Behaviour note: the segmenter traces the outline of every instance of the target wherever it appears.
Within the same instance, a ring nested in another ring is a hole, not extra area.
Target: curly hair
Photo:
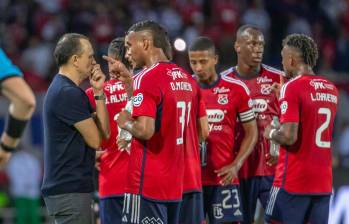
[[[159,24],[153,21],[149,20],[144,20],[146,21],[141,21],[136,23],[131,26],[127,32],[128,35],[128,33],[134,31],[132,32],[148,31],[151,33],[153,40],[154,46],[157,48],[161,48],[166,56],[169,60],[172,60],[172,49],[168,35],[166,30]]]
[[[287,45],[296,49],[301,53],[301,56],[305,64],[310,65],[308,66],[314,67],[316,64],[318,57],[318,49],[316,44],[312,38],[303,34],[291,34],[286,37],[283,41],[283,46]]]

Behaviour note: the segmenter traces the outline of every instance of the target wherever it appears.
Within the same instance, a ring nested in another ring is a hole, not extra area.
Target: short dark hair
[[[129,62],[125,57],[126,55],[125,40],[123,37],[117,37],[111,41],[108,47],[108,54],[115,56],[117,60],[119,60],[128,68],[130,68],[131,67]]]
[[[202,36],[200,36],[196,38],[190,46],[189,48],[189,52],[192,51],[206,51],[204,50],[212,51],[215,55],[216,53],[216,49],[214,44],[212,40],[208,37]]]
[[[252,29],[257,31],[261,33],[262,35],[262,33],[261,29],[254,25],[250,24],[247,24],[240,26],[237,31],[236,34],[236,39],[242,35],[242,33],[249,29]]]
[[[59,40],[55,48],[54,53],[54,57],[56,62],[59,67],[67,63],[70,58],[74,55],[80,55],[83,51],[80,39],[84,39],[89,40],[87,37],[81,34],[73,33],[67,33],[62,36]]]
[[[159,24],[153,21],[149,20],[144,20],[146,21],[141,21],[136,23],[131,26],[127,32],[127,34],[131,32],[149,31],[151,33],[153,40],[154,46],[158,48],[161,48],[166,56],[169,60],[172,60],[172,49],[171,45],[166,29],[164,28]]]
[[[314,40],[310,37],[306,35],[302,34],[289,34],[283,41],[283,46],[288,45],[286,46],[292,47],[298,50],[301,55],[302,58],[304,63],[312,67],[314,67],[318,58],[318,49],[316,44]]]

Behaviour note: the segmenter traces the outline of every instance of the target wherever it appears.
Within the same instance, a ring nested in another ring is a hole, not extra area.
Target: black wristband
[[[97,100],[105,100],[106,98],[105,94],[104,93],[100,95],[94,95],[94,99]]]
[[[0,146],[3,151],[11,153],[15,151],[16,149],[16,148],[5,145],[3,142],[0,142]]]

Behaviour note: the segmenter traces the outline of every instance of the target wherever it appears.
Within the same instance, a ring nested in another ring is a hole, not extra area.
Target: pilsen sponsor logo
[[[266,76],[262,76],[264,77],[258,77],[257,80],[257,84],[263,83],[267,83],[272,82],[274,81]]]
[[[231,92],[229,91],[231,90],[224,87],[216,87],[214,88],[213,89],[213,93],[215,94],[219,94]]]

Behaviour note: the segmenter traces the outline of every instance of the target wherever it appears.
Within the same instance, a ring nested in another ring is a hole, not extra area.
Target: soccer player
[[[42,192],[49,215],[54,218],[55,223],[92,224],[92,210],[91,210],[93,186],[93,172],[95,161],[95,150],[99,149],[102,139],[109,137],[109,118],[105,103],[106,98],[103,91],[105,76],[94,58],[94,51],[90,42],[86,36],[79,34],[69,33],[62,36],[57,43],[54,54],[59,71],[51,83],[44,100],[43,118],[44,130],[44,175],[42,187]],[[93,110],[85,93],[79,86],[83,80],[89,78],[93,91],[96,104],[96,114],[92,114]]]
[[[237,222],[242,220],[243,211],[241,205],[238,184],[238,172],[245,160],[252,151],[257,139],[257,127],[248,88],[243,82],[226,76],[218,75],[215,69],[218,59],[213,42],[208,37],[198,37],[191,45],[189,49],[189,58],[191,67],[197,77],[201,89],[204,102],[207,110],[210,132],[207,142],[207,165],[202,168],[202,176],[204,196],[204,204],[205,214],[208,214],[210,223]],[[239,119],[246,134],[245,135],[238,152],[234,151],[235,137],[236,119]]]
[[[192,87],[197,89],[197,100],[199,103],[199,107],[198,114],[194,114],[195,110],[191,111],[193,118],[197,117],[197,119],[190,119],[188,124],[188,131],[186,132],[185,143],[184,171],[183,190],[183,197],[180,209],[180,217],[179,224],[199,224],[204,223],[205,219],[204,215],[203,200],[202,188],[200,155],[205,152],[205,141],[209,134],[209,128],[205,104],[202,98],[200,89],[197,83],[195,81]],[[204,147],[200,149],[198,140],[200,140],[201,146]]]
[[[128,152],[120,150],[117,145],[116,140],[118,133],[118,127],[116,121],[116,116],[126,105],[127,99],[127,95],[124,84],[111,75],[109,80],[104,83],[104,93],[106,96],[106,104],[109,115],[110,131],[109,139],[103,141],[101,147],[103,153],[99,159],[99,186],[100,208],[100,218],[102,224],[108,224],[121,223],[124,191],[126,179],[129,156]],[[120,61],[129,68],[128,62],[125,58],[124,38],[115,38],[109,45],[108,52],[108,56]],[[89,98],[91,104],[95,109],[96,105],[92,88],[90,88],[85,91]]]
[[[35,97],[31,89],[22,77],[22,73],[17,66],[13,65],[9,58],[5,54],[1,48],[0,50],[0,91],[10,102],[9,110],[4,130],[1,136],[0,145],[0,168],[8,161],[12,153],[17,146],[28,121],[32,116],[35,109],[36,102]]]
[[[198,107],[197,92],[193,86],[195,82],[188,73],[176,65],[168,61],[167,56],[162,47],[169,43],[166,31],[158,24],[152,21],[141,21],[131,26],[125,38],[127,53],[133,66],[147,68],[134,77],[133,110],[132,116],[126,110],[120,113],[117,122],[120,127],[127,130],[133,135],[126,188],[122,221],[124,223],[169,223],[178,224],[179,207],[183,192],[183,187],[185,136],[188,131],[187,124],[191,119],[197,119],[197,115],[193,118],[191,114],[197,114]],[[108,57],[103,57],[111,63],[113,72],[118,74],[129,72],[122,64]]]
[[[283,73],[276,69],[262,64],[263,53],[264,49],[264,37],[262,33],[258,28],[248,25],[244,25],[239,28],[236,35],[236,41],[234,47],[237,54],[237,65],[223,72],[223,74],[241,81],[249,88],[255,111],[259,134],[257,143],[253,151],[242,167],[239,173],[240,182],[244,211],[244,223],[248,224],[253,223],[256,207],[257,200],[259,199],[263,207],[265,208],[271,187],[272,187],[273,179],[277,157],[270,155],[270,141],[263,136],[264,129],[272,120],[274,116],[278,117],[279,111],[278,99],[275,93],[271,90],[275,85],[281,83],[283,78]],[[244,135],[244,131],[241,125],[238,125],[236,141],[236,146],[240,145]]]
[[[331,161],[332,133],[338,102],[338,92],[334,84],[322,77],[315,75],[312,69],[316,64],[318,57],[318,51],[316,43],[309,36],[298,34],[292,34],[283,39],[282,62],[286,76],[291,79],[282,88],[280,94],[280,107],[281,113],[280,117],[281,127],[268,126],[264,133],[265,137],[282,145],[275,175],[274,181],[266,211],[266,221],[272,223],[310,223],[319,224],[328,222],[330,197],[332,190],[332,166]]]

